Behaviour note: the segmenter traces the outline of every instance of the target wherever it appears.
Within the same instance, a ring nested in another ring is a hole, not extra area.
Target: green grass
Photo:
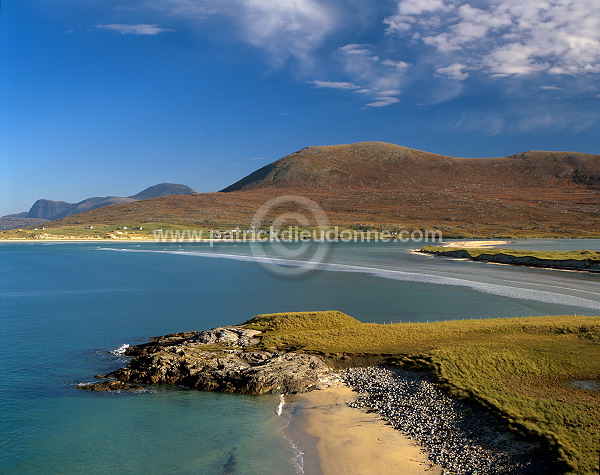
[[[21,239],[35,240],[70,239],[103,239],[110,240],[112,235],[122,239],[156,239],[153,230],[162,229],[163,233],[158,236],[168,240],[181,238],[188,240],[217,238],[211,231],[219,232],[222,236],[229,231],[237,229],[238,233],[228,235],[225,239],[251,239],[253,235],[242,232],[249,229],[249,225],[224,224],[210,225],[186,222],[167,223],[163,222],[138,222],[129,221],[112,224],[100,223],[92,223],[93,229],[88,229],[89,223],[58,225],[50,222],[31,227],[0,231],[0,240]],[[311,237],[332,239],[339,238],[347,239],[354,231],[345,227],[336,228],[302,227],[296,227],[295,223],[291,223],[292,234],[279,235],[284,238],[295,237],[301,238],[305,232]],[[380,239],[385,239],[389,240],[397,236],[374,228],[364,231],[364,235],[357,234],[357,240],[362,241]],[[170,234],[171,231],[182,233],[190,230],[191,234]],[[289,227],[285,224],[278,232],[286,231]],[[262,239],[268,238],[267,234],[261,234]],[[126,225],[126,230],[120,229]],[[265,226],[265,232],[270,227]],[[142,226],[142,230],[135,230]]]
[[[600,252],[586,250],[564,251],[544,251],[520,250],[493,248],[455,248],[435,246],[424,246],[421,250],[424,252],[435,253],[441,255],[455,251],[466,251],[472,258],[476,258],[484,254],[491,255],[502,254],[517,257],[531,257],[543,260],[566,260],[587,261],[600,262]]]
[[[50,223],[43,223],[33,227],[0,231],[0,239],[40,239],[39,235],[47,235],[46,239],[58,238],[87,239],[103,239],[110,240],[111,234],[124,239],[154,239],[153,230],[160,229],[167,233],[170,231],[201,231],[204,238],[209,239],[211,230],[225,231],[236,228],[233,226],[222,226],[209,227],[192,223],[135,222],[123,222],[115,224],[93,224],[93,229],[87,229],[88,224],[55,226]],[[142,230],[136,230],[135,227],[142,227]],[[126,226],[127,230],[119,229]],[[171,237],[166,233],[165,237]],[[123,233],[118,235],[117,231]]]
[[[346,329],[353,326],[362,324],[358,320],[339,311],[321,311],[316,312],[280,313],[259,315],[246,322],[247,326],[257,330],[281,333],[285,334],[289,332],[320,330],[324,330],[337,328]]]
[[[441,385],[452,394],[477,400],[505,419],[513,429],[544,438],[553,448],[556,458],[568,465],[567,474],[595,473],[598,461],[598,429],[600,422],[600,393],[573,388],[571,382],[581,380],[600,381],[600,317],[581,317],[569,316],[451,321],[430,323],[365,324],[338,311],[259,315],[246,323],[265,332],[260,345],[265,348],[293,349],[330,354],[388,354],[391,360],[404,367],[433,370]]]

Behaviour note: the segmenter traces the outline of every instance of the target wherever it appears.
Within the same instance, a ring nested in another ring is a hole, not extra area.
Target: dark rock
[[[281,352],[257,351],[249,351],[249,346],[260,342],[256,336],[261,332],[240,326],[228,326],[200,332],[177,333],[154,338],[150,343],[127,348],[125,354],[134,357],[127,366],[106,375],[119,381],[148,384],[180,385],[201,390],[251,394],[278,393],[289,394],[308,391],[318,386],[322,377],[333,371],[321,358],[314,355]]]
[[[503,253],[491,253],[493,254],[483,253],[473,257],[467,250],[461,249],[456,250],[440,248],[439,250],[423,250],[422,252],[430,253],[445,257],[460,258],[464,258],[476,261],[506,264],[521,266],[549,268],[595,272],[600,272],[600,264],[597,260],[591,259],[584,260],[566,259],[562,260],[556,259],[544,259],[531,256],[515,256]]]
[[[106,381],[102,382],[79,386],[79,389],[90,391],[108,392],[109,391],[136,391],[142,389],[142,386],[134,385],[119,381]]]

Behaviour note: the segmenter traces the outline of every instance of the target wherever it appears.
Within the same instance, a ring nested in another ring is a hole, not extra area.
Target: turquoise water
[[[339,309],[365,321],[429,321],[450,318],[470,318],[554,314],[600,314],[600,276],[539,269],[528,269],[432,258],[405,252],[415,245],[372,243],[336,243],[324,269],[296,280],[273,276],[254,263],[241,260],[250,253],[247,244],[224,243],[213,247],[203,244],[1,243],[0,248],[0,347],[2,352],[0,406],[0,473],[189,473],[298,474],[294,463],[295,451],[280,432],[284,422],[274,412],[278,398],[213,394],[187,390],[169,391],[159,388],[141,394],[94,394],[77,390],[77,385],[116,368],[125,362],[110,351],[125,343],[136,344],[150,336],[242,322],[256,314],[281,311]],[[599,249],[600,241],[588,240],[586,248]],[[535,240],[551,249],[556,243]]]

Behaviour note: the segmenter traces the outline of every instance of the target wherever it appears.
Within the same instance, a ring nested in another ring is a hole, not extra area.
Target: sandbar
[[[443,247],[464,248],[487,248],[500,245],[512,244],[515,241],[491,240],[478,240],[476,241],[454,241],[446,242],[442,244]]]

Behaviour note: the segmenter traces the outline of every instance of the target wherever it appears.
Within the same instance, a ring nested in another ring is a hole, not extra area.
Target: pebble
[[[430,461],[443,468],[443,475],[528,475],[549,473],[547,463],[543,460],[536,445],[516,438],[499,419],[470,401],[450,397],[435,386],[432,376],[426,373],[404,371],[398,369],[379,367],[345,369],[340,372],[342,379],[360,395],[355,401],[348,404],[352,407],[372,409],[378,413],[380,418],[419,443],[428,454]]]

